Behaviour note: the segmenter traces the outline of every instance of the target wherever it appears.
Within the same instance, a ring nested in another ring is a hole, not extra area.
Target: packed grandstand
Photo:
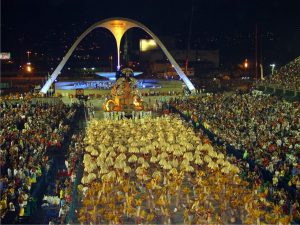
[[[300,57],[297,57],[292,61],[275,71],[274,75],[272,75],[267,79],[265,81],[261,81],[262,84],[271,85],[276,85],[277,87],[298,91],[300,90]]]

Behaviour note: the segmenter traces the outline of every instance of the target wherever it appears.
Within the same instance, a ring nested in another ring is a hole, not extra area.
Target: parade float
[[[112,88],[111,93],[111,98],[107,100],[106,101],[103,106],[104,110],[104,111],[109,112],[113,111],[118,112],[122,111],[120,112],[130,113],[133,111],[140,111],[144,109],[143,102],[143,101],[139,92],[137,88],[137,80],[134,78],[133,73],[134,75],[133,70],[129,68],[125,68],[120,71],[117,72],[116,77],[116,82]]]

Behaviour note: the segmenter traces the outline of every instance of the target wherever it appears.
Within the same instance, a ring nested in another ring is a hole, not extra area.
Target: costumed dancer
[[[139,111],[139,118],[142,119],[144,115],[143,116],[143,111]]]
[[[113,120],[113,118],[114,114],[113,116],[114,112],[110,111],[112,112],[109,112],[109,119],[112,120]]]
[[[114,120],[117,121],[118,119],[118,112],[114,112]]]
[[[122,118],[122,112],[120,111],[118,111],[118,120],[121,120]]]

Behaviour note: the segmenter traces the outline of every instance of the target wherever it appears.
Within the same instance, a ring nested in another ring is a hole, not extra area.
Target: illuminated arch
[[[48,80],[41,90],[42,93],[46,93],[59,74],[62,69],[70,57],[73,52],[84,37],[96,28],[105,28],[111,31],[116,40],[117,47],[118,63],[118,70],[120,67],[120,46],[121,40],[124,34],[127,30],[135,27],[143,29],[147,33],[151,36],[160,47],[178,74],[182,79],[191,92],[196,88],[194,86],[181,69],[180,67],[171,55],[163,44],[154,33],[142,24],[136,21],[130,19],[124,18],[117,18],[112,18],[106,19],[96,23],[91,26],[80,35],[75,42],[71,47],[57,67],[53,72]]]

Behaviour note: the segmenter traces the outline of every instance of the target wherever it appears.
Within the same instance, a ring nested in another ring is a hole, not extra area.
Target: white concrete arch
[[[62,69],[70,57],[73,52],[81,41],[92,31],[97,28],[105,28],[111,31],[114,36],[116,40],[117,45],[118,63],[118,70],[120,66],[120,43],[122,38],[124,34],[127,30],[135,27],[143,29],[147,33],[152,37],[162,50],[167,57],[170,63],[171,63],[178,74],[182,79],[191,92],[196,88],[194,86],[181,69],[180,67],[157,36],[149,29],[144,25],[136,21],[126,18],[115,17],[117,18],[112,18],[106,19],[96,23],[91,26],[80,35],[75,42],[71,47],[57,67],[53,72],[48,80],[41,90],[41,93],[46,93],[59,74]]]

